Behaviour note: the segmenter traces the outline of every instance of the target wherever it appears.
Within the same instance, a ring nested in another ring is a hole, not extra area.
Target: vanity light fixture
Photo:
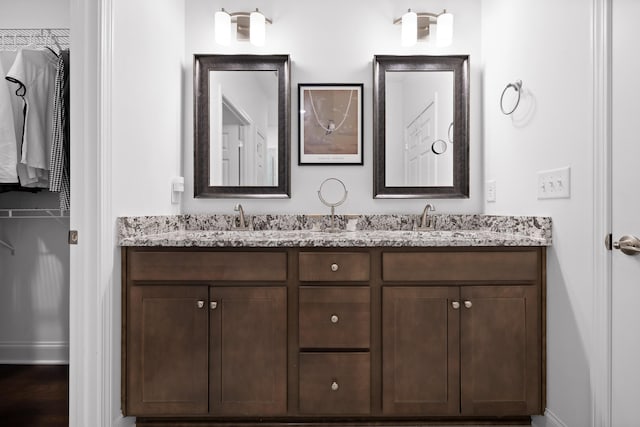
[[[400,18],[394,20],[394,24],[401,24],[401,38],[402,46],[413,46],[419,40],[425,40],[430,35],[435,36],[436,43],[438,47],[444,47],[448,46],[452,43],[453,35],[453,15],[445,10],[439,14],[427,12],[422,12],[416,13],[410,9]]]
[[[248,41],[257,46],[264,46],[266,38],[266,23],[272,24],[272,21],[261,13],[258,8],[253,12],[239,12],[229,13],[223,8],[215,13],[215,37],[216,43],[223,45],[229,45],[231,40],[232,27],[231,23],[236,23],[236,40],[241,41]]]

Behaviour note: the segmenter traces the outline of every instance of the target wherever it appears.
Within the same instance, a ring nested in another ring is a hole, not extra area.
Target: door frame
[[[592,427],[611,427],[612,371],[612,284],[611,251],[605,247],[604,238],[611,233],[612,227],[611,203],[612,183],[611,175],[612,131],[612,58],[611,54],[612,38],[612,0],[592,0],[592,25],[591,38],[592,50],[592,97],[593,173],[592,177],[594,230],[595,240],[592,244],[593,286],[593,331],[590,349],[591,361],[590,365],[592,416]]]

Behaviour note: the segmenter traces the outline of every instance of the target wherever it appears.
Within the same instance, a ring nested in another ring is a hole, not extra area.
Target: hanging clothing
[[[51,50],[22,49],[18,52],[15,62],[7,74],[6,79],[18,85],[15,93],[22,98],[24,105],[24,121],[20,163],[27,166],[30,179],[37,178],[39,182],[45,182],[48,189],[51,147],[52,143],[51,138],[53,126],[53,105],[56,69],[58,58]]]
[[[60,210],[69,210],[70,203],[69,162],[69,136],[67,132],[68,128],[68,107],[65,102],[65,97],[68,101],[68,67],[69,51],[64,51],[59,55],[55,80],[53,107],[53,123],[52,142],[50,160],[49,190],[59,192],[60,194]]]
[[[18,183],[17,166],[17,146],[16,133],[14,125],[14,115],[11,100],[11,94],[8,82],[0,82],[0,184],[13,183]],[[0,76],[6,76],[3,63],[0,59]]]

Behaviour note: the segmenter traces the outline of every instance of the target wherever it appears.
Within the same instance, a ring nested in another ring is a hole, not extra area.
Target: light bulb
[[[437,46],[442,47],[448,46],[452,44],[453,34],[453,15],[445,11],[437,17]]]
[[[401,37],[402,46],[412,46],[416,44],[417,40],[417,14],[409,9],[407,13],[403,14],[402,18]]]
[[[265,16],[256,9],[256,11],[250,14],[250,41],[253,45],[258,46],[264,46],[266,37],[266,29]]]
[[[215,13],[215,39],[218,44],[226,46],[230,44],[231,36],[231,18],[229,14],[223,9]]]

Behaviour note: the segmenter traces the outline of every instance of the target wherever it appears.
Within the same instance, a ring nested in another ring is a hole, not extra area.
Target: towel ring
[[[517,108],[519,104],[521,98],[522,80],[518,80],[513,83],[507,84],[502,93],[500,100],[500,106],[501,110],[504,115],[509,115],[513,113]],[[503,103],[503,99],[506,92],[509,88],[513,88],[518,95],[517,100],[514,107],[509,111],[505,111]]]

